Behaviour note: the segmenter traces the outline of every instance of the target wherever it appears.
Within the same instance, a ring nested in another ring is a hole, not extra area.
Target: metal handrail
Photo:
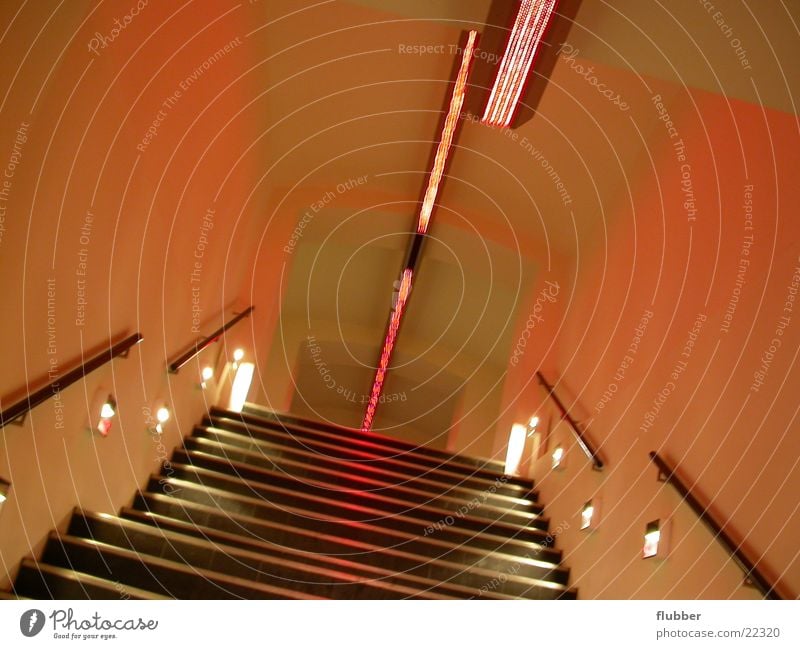
[[[22,424],[28,412],[68,386],[84,377],[91,372],[109,362],[114,358],[126,356],[131,348],[142,341],[144,337],[139,333],[135,333],[91,358],[65,374],[58,377],[40,389],[26,396],[8,408],[0,412],[0,428],[10,423]]]
[[[597,451],[573,418],[555,393],[553,386],[548,383],[541,372],[537,371],[536,375],[539,381],[546,390],[559,409],[562,417],[571,427],[579,445],[583,452],[592,463],[594,469],[599,471],[603,469],[605,464]]]
[[[744,573],[746,582],[755,587],[768,599],[784,599],[776,591],[775,587],[747,556],[741,548],[741,543],[735,542],[709,512],[709,506],[704,506],[692,492],[676,474],[676,468],[671,467],[657,452],[653,451],[648,454],[659,470],[659,479],[672,485],[697,516],[709,529],[720,543],[728,552],[733,560]]]
[[[248,317],[254,309],[254,306],[250,306],[205,338],[196,341],[192,347],[168,365],[168,369],[170,373],[177,373],[186,364],[202,352],[207,347],[218,340],[225,331],[246,317]]]

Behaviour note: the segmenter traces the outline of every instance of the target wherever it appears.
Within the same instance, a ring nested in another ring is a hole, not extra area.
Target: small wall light
[[[599,507],[597,498],[587,501],[584,505],[581,511],[581,521],[580,530],[589,530],[596,529],[599,516]]]
[[[214,372],[212,366],[204,366],[201,371],[201,388],[205,389],[207,386],[207,382],[213,378]]]
[[[112,418],[116,415],[117,405],[113,395],[109,395],[100,408],[99,420],[96,426],[96,430],[104,437],[108,435],[112,426]]]
[[[560,446],[555,448],[552,454],[552,463],[551,468],[554,470],[563,469],[565,466],[565,449]]]
[[[163,432],[163,426],[170,418],[171,414],[169,409],[166,405],[162,405],[156,409],[156,418],[157,422],[156,427],[156,432],[161,433]]]
[[[530,420],[528,426],[528,430],[527,434],[529,437],[537,432],[537,427],[540,421],[538,416],[533,416]]]
[[[4,503],[7,499],[11,484],[1,478],[0,479],[0,504]]]
[[[657,557],[664,558],[667,554],[669,535],[669,521],[664,519],[657,519],[647,523],[645,531],[643,547],[642,558],[648,558]]]
[[[245,356],[245,351],[241,348],[236,348],[233,353],[233,369],[237,369],[239,364]]]

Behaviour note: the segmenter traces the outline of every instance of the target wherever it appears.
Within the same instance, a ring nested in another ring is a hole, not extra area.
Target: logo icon
[[[43,612],[37,609],[31,609],[24,612],[20,619],[20,629],[23,635],[27,637],[32,637],[40,633],[44,626],[45,622],[45,616]]]

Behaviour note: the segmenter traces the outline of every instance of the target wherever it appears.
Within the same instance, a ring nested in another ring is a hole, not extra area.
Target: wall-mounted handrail
[[[167,366],[170,373],[177,373],[186,364],[202,352],[207,347],[218,340],[224,332],[252,313],[254,306],[250,306],[241,312],[207,337],[195,342],[190,349],[181,355]]]
[[[57,377],[39,390],[29,394],[0,413],[0,428],[10,423],[23,423],[25,415],[31,410],[68,386],[84,377],[91,372],[109,362],[114,358],[127,356],[130,349],[144,339],[140,333],[135,333],[98,354],[66,373]]]
[[[704,506],[679,477],[676,473],[676,468],[671,467],[657,452],[653,451],[648,454],[659,470],[659,479],[671,485],[680,495],[698,517],[709,529],[720,543],[729,553],[734,561],[745,574],[745,580],[756,588],[768,599],[783,599],[776,591],[775,587],[746,555],[741,548],[741,544],[735,542],[709,512],[709,506]]]
[[[570,425],[580,447],[586,456],[592,463],[594,469],[599,471],[603,469],[605,464],[597,451],[571,415],[556,394],[552,385],[548,383],[541,372],[537,370],[536,375],[539,381],[546,390],[560,411],[562,417]]]

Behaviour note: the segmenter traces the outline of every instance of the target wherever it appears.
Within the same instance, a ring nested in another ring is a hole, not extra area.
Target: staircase
[[[576,591],[568,587],[568,570],[563,568],[531,481],[503,475],[501,464],[414,446],[394,439],[277,414],[249,404],[241,414],[213,408],[141,493],[116,516],[76,509],[65,532],[51,532],[40,560],[24,559],[14,586],[14,596],[45,599],[159,599],[319,599],[575,599]]]

